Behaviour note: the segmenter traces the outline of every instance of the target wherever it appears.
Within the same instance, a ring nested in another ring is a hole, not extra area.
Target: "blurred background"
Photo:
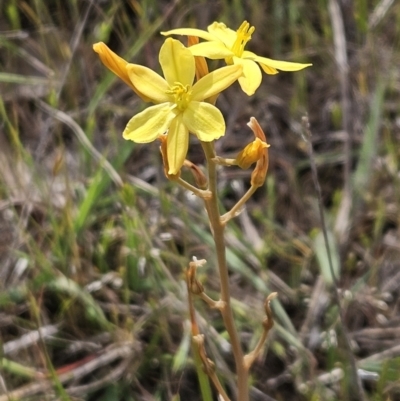
[[[270,0],[166,1],[4,0],[0,2],[0,336],[3,346],[0,368],[0,400],[202,400],[191,353],[184,268],[193,257],[208,259],[198,276],[211,296],[218,298],[218,281],[210,232],[201,201],[165,179],[157,143],[139,145],[122,140],[121,133],[130,118],[148,106],[101,64],[91,45],[102,40],[124,59],[160,71],[157,54],[164,39],[158,32],[180,27],[205,28],[217,20],[236,30],[245,19],[257,28],[247,49],[273,59],[310,63],[314,66],[295,73],[263,74],[263,83],[252,98],[244,94],[236,83],[219,97],[218,104],[226,119],[228,133],[215,144],[219,155],[232,158],[254,137],[246,124],[253,115],[265,130],[269,144],[270,165],[267,180],[227,230],[228,258],[237,324],[245,350],[252,350],[262,332],[263,304],[266,295],[276,290],[280,297],[272,303],[276,323],[264,352],[252,369],[251,400],[347,400],[360,398],[354,387],[356,370],[366,400],[400,400],[400,318],[398,301],[400,278],[400,175],[400,3],[396,0]],[[200,330],[205,335],[207,351],[230,395],[234,390],[234,365],[220,315],[196,300]],[[221,207],[229,210],[248,188],[251,171],[222,167],[219,172]],[[332,263],[329,267],[311,165],[317,168]],[[200,166],[204,161],[200,146],[193,137],[188,158]],[[308,115],[314,152],[312,156],[302,120]]]

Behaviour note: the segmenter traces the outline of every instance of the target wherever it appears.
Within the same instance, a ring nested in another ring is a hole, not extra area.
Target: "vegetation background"
[[[400,400],[400,319],[398,298],[400,278],[400,45],[400,2],[395,0],[255,0],[117,1],[3,0],[0,6],[0,333],[3,344],[0,369],[0,400],[172,400],[201,400],[191,354],[184,270],[192,256],[209,260],[199,275],[208,292],[215,295],[218,287],[209,230],[200,201],[164,179],[157,143],[141,146],[124,141],[120,135],[128,119],[146,106],[128,88],[106,69],[92,50],[92,44],[102,40],[125,59],[160,71],[157,57],[162,40],[160,30],[191,26],[204,29],[216,19],[235,29],[246,19],[257,28],[248,48],[262,56],[314,64],[302,72],[264,76],[262,85],[254,97],[246,97],[236,84],[217,100],[227,120],[227,135],[216,143],[219,154],[234,155],[253,138],[245,123],[254,115],[266,131],[270,146],[270,167],[267,182],[228,229],[227,242],[236,317],[243,344],[251,350],[262,331],[263,301],[270,292],[277,291],[280,298],[272,302],[276,321],[265,351],[252,370],[252,400],[339,400],[358,399],[352,389],[351,365],[356,362],[367,400]],[[209,352],[229,393],[233,382],[232,359],[220,316],[198,301],[199,319]],[[220,170],[221,206],[229,208],[247,187],[251,172],[229,168]],[[330,271],[322,234],[317,195],[310,166],[316,163],[322,194],[322,201],[336,282]],[[308,112],[315,155],[310,159],[301,122]],[[194,140],[188,157],[198,165],[203,162],[199,146]],[[342,320],[335,297],[335,287],[341,300]],[[345,347],[346,336],[352,352]]]

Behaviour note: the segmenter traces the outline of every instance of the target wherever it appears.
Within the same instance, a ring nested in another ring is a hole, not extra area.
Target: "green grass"
[[[228,225],[227,242],[236,320],[245,348],[255,346],[262,329],[264,297],[276,290],[280,297],[272,302],[276,323],[264,352],[255,365],[251,377],[255,400],[257,390],[275,400],[352,400],[349,367],[350,355],[344,349],[337,306],[332,295],[332,279],[324,246],[306,145],[302,138],[301,117],[308,112],[336,276],[339,280],[345,323],[358,366],[371,374],[363,381],[368,401],[393,400],[399,398],[399,355],[387,351],[397,345],[398,313],[397,309],[399,258],[399,116],[400,6],[396,1],[381,17],[376,11],[381,1],[357,1],[345,20],[350,64],[349,85],[353,131],[350,154],[344,153],[343,114],[338,74],[334,58],[333,34],[327,1],[207,1],[57,2],[9,0],[0,5],[0,338],[7,351],[1,355],[0,400],[187,400],[216,399],[191,352],[184,268],[193,257],[208,259],[197,275],[210,295],[217,297],[218,283],[211,235],[201,203],[164,178],[157,144],[139,145],[123,141],[121,134],[129,118],[146,107],[132,91],[104,68],[92,50],[92,44],[102,40],[125,59],[160,71],[157,54],[163,38],[158,31],[187,26],[203,28],[217,19],[236,29],[245,18],[256,27],[249,49],[265,57],[313,63],[313,67],[294,74],[263,75],[263,82],[257,94],[249,99],[235,85],[217,101],[228,122],[228,133],[218,144],[220,153],[232,156],[249,142],[250,133],[245,124],[252,115],[260,121],[271,144],[269,176],[264,187],[258,190],[244,213]],[[233,363],[220,315],[196,299],[200,331],[205,334],[207,349],[229,394],[234,382]],[[250,173],[228,168],[220,171],[222,206],[228,210],[240,196],[240,184],[247,189]],[[345,194],[343,164],[350,165],[351,203],[346,241],[335,233],[335,223]],[[57,333],[30,341],[26,334],[47,326],[55,327]],[[197,164],[204,162],[195,140],[188,157]],[[329,382],[326,375],[340,367],[346,376]],[[336,332],[338,343],[327,334]]]

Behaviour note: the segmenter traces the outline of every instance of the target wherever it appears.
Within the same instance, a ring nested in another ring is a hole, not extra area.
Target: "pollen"
[[[192,92],[190,88],[190,85],[184,85],[179,82],[175,82],[174,84],[170,89],[166,91],[166,94],[171,95],[174,97],[174,102],[176,103],[177,107],[180,111],[182,111],[186,109],[190,101],[190,97]]]

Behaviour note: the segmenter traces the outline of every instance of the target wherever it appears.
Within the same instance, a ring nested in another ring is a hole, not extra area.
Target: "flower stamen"
[[[255,27],[250,25],[247,21],[244,21],[241,25],[237,31],[237,36],[235,41],[231,49],[235,54],[238,58],[242,57],[247,42],[251,40],[251,36],[254,32],[255,31]]]
[[[190,89],[190,85],[183,85],[182,83],[178,82],[174,82],[174,84],[170,89],[166,91],[166,94],[171,95],[174,97],[174,102],[176,103],[177,107],[180,111],[184,111],[187,107],[190,101],[190,97],[192,92]]]

